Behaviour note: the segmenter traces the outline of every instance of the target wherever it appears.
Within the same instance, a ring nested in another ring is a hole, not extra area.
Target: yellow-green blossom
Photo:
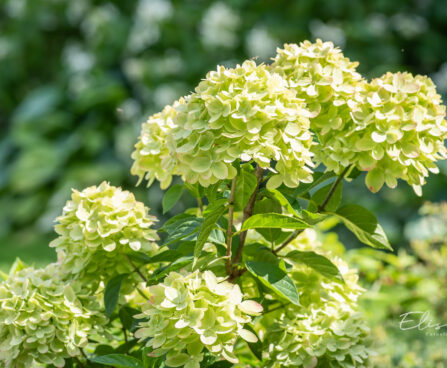
[[[97,329],[105,322],[96,299],[85,292],[79,283],[66,283],[61,277],[59,269],[54,263],[43,269],[26,268],[19,262],[11,271],[8,278],[0,284],[0,366],[8,368],[23,368],[46,365],[64,366],[64,358],[77,356],[81,354],[80,349],[86,345],[89,334],[92,330]]]
[[[368,84],[352,114],[355,123],[350,133],[343,137],[333,135],[330,144],[339,139],[347,147],[351,147],[351,151],[345,149],[348,161],[361,170],[367,170],[366,184],[371,191],[377,192],[385,182],[389,187],[394,188],[397,184],[397,179],[402,179],[412,185],[417,194],[421,194],[421,188],[430,172],[437,173],[438,169],[435,163],[437,160],[447,158],[447,150],[444,145],[444,141],[447,136],[447,123],[445,119],[445,106],[441,105],[442,100],[430,78],[418,75],[414,76],[408,73],[388,73]]]
[[[237,174],[233,162],[239,159],[243,161],[253,161],[264,168],[270,168],[278,174],[273,176],[269,186],[274,187],[283,183],[293,188],[301,182],[310,182],[312,178],[312,163],[310,149],[312,142],[307,111],[302,100],[297,97],[295,91],[288,88],[288,83],[276,73],[272,73],[266,65],[258,65],[253,61],[247,61],[230,70],[222,66],[208,74],[191,95],[152,117],[143,126],[141,135],[133,156],[135,161],[132,172],[141,178],[146,177],[150,184],[154,178],[160,179],[163,188],[168,186],[172,175],[180,175],[184,181],[208,186],[220,180],[232,178]],[[273,169],[272,160],[277,163]]]
[[[363,89],[365,82],[360,74],[356,72],[357,62],[352,62],[343,55],[341,51],[330,42],[323,42],[319,39],[314,43],[307,41],[298,44],[286,44],[283,49],[278,49],[277,54],[271,68],[288,80],[290,87],[295,89],[299,98],[303,99],[306,103],[306,108],[309,112],[312,131],[316,133],[319,143],[312,147],[316,154],[316,162],[323,162],[332,170],[338,171],[340,158],[342,167],[344,157],[334,157],[333,147],[328,143],[334,133],[347,134],[347,128],[351,119],[351,107],[354,102],[356,94]]]
[[[276,368],[285,367],[318,367],[322,368],[367,367],[370,351],[368,344],[369,328],[357,308],[357,299],[363,290],[357,283],[358,276],[355,271],[348,268],[347,264],[337,257],[331,257],[332,262],[338,267],[345,283],[327,279],[312,269],[302,264],[294,264],[290,274],[297,286],[300,296],[300,306],[290,306],[275,315],[270,317],[272,322],[265,333],[265,344],[264,357],[267,361],[266,367]],[[289,246],[301,250],[311,250],[323,253],[313,230],[308,229]]]
[[[239,287],[215,276],[211,271],[200,272],[196,271],[187,275],[171,272],[165,279],[163,283],[149,287],[150,301],[142,306],[143,313],[136,318],[149,318],[148,322],[141,322],[135,336],[142,340],[148,339],[146,345],[154,349],[152,355],[159,356],[166,354],[166,364],[171,367],[199,368],[202,360],[204,348],[216,356],[237,364],[238,360],[232,351],[238,336],[250,342],[257,342],[257,336],[244,328],[244,324],[250,323],[252,318],[248,315],[256,315],[262,312],[262,306],[255,302],[250,300],[243,301],[243,296]]]
[[[131,271],[132,267],[127,257],[130,253],[140,251],[149,253],[156,249],[157,234],[151,227],[156,219],[148,214],[148,208],[141,202],[137,202],[133,194],[104,182],[100,185],[90,187],[80,191],[74,190],[71,199],[64,207],[62,216],[57,218],[59,224],[54,227],[59,236],[50,245],[56,248],[64,271],[78,279],[82,279],[86,282],[110,278],[117,274]]]
[[[172,180],[172,175],[177,173],[175,162],[171,157],[172,155],[166,144],[167,136],[175,125],[173,121],[177,113],[175,107],[184,102],[183,98],[172,106],[166,106],[163,111],[152,116],[142,125],[141,132],[139,140],[135,146],[135,150],[132,154],[132,158],[134,162],[131,169],[131,174],[139,176],[141,182],[144,177],[148,182],[149,187],[156,178],[160,182],[162,188],[167,188],[170,184]]]

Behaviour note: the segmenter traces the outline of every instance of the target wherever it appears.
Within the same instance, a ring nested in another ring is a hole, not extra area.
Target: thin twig
[[[271,309],[272,310],[268,310],[264,312],[263,311],[263,315],[264,315],[271,312],[275,311],[284,307],[288,305],[288,303],[286,304],[282,304],[278,306]]]
[[[144,293],[140,288],[136,287],[137,292],[145,299],[148,300],[150,300]]]
[[[75,357],[76,360],[78,364],[81,368],[84,368],[85,366],[81,361],[79,358]]]
[[[349,170],[351,166],[347,166],[343,171],[337,178],[330,189],[326,197],[321,206],[318,207],[317,213],[323,212],[325,208],[334,194],[337,188],[342,181],[344,177]],[[305,229],[300,229],[302,230],[295,230],[287,240],[281,245],[277,248],[273,250],[273,253],[276,254],[284,248],[300,235],[304,230]]]
[[[126,255],[126,257],[131,265],[134,269],[135,272],[140,276],[143,281],[147,282],[147,278],[142,274],[138,267],[136,267],[136,266],[132,261],[129,256]]]
[[[330,190],[324,201],[320,207],[319,205],[318,212],[322,212],[325,208],[329,202],[331,198],[335,192],[338,186],[341,182],[348,171],[351,167],[349,164],[337,178],[330,189]]]
[[[227,238],[226,261],[226,270],[228,275],[232,275],[232,246],[233,228],[234,206],[235,197],[236,183],[237,177],[235,176],[232,181],[231,187],[231,191],[229,201],[228,224],[228,226],[226,234]]]
[[[198,207],[200,211],[200,214],[203,214],[203,203],[201,198],[199,196],[197,199]]]
[[[256,169],[255,174],[257,178],[257,183],[255,189],[252,194],[247,204],[244,209],[243,215],[242,224],[250,217],[252,216],[253,210],[256,200],[257,194],[259,190],[260,184],[261,184],[264,172],[264,169],[257,165]],[[242,253],[245,242],[246,241],[247,231],[242,231],[239,238],[240,239],[238,248],[235,256],[233,262],[233,264],[239,263],[242,257]]]
[[[289,244],[295,239],[299,236],[298,235],[302,233],[303,231],[303,229],[299,230],[296,230],[291,234],[289,238],[286,239],[284,243],[277,248],[278,249],[273,250],[273,253],[276,254],[284,248]]]
[[[125,327],[123,326],[122,325],[122,329],[124,337],[125,343],[129,342],[128,341],[127,332]]]

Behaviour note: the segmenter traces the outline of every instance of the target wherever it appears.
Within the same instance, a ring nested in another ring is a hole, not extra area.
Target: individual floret
[[[210,271],[201,272],[196,271],[187,275],[171,272],[165,279],[163,283],[149,287],[150,301],[143,305],[143,313],[136,318],[149,318],[148,322],[141,322],[135,336],[142,340],[148,339],[146,345],[153,348],[152,356],[160,356],[166,354],[166,364],[171,367],[199,368],[205,349],[217,357],[223,358],[233,363],[238,363],[237,359],[233,352],[234,344],[239,336],[250,342],[257,342],[257,336],[243,327],[252,321],[250,315],[256,315],[262,313],[262,306],[255,302],[250,300],[243,301],[243,296],[238,285],[235,285],[218,278]]]

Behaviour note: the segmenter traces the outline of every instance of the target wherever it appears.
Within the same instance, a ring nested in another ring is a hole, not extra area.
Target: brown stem
[[[229,278],[228,279],[229,282],[232,282],[243,274],[248,270],[244,267],[245,268],[237,269],[233,269],[233,271]]]
[[[226,234],[227,238],[226,261],[226,270],[228,275],[232,275],[232,259],[231,261],[232,253],[232,247],[233,229],[234,207],[235,196],[236,184],[237,177],[235,176],[232,181],[229,202],[228,225]]]
[[[126,257],[131,265],[134,269],[134,270],[141,278],[144,282],[147,282],[147,278],[142,274],[138,267],[136,267],[136,266],[132,261],[129,256],[126,255]]]
[[[243,214],[242,225],[248,218],[252,216],[253,210],[256,200],[257,194],[259,190],[259,187],[262,181],[264,169],[257,165],[256,169],[255,174],[257,178],[257,185],[244,209]],[[242,253],[245,242],[246,241],[247,231],[243,231],[240,235],[239,240],[239,245],[235,256],[232,264],[239,263],[242,257]]]

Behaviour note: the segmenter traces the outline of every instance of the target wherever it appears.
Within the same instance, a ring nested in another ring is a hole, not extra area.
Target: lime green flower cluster
[[[175,162],[171,155],[170,151],[166,144],[167,137],[170,132],[175,126],[174,119],[177,114],[175,107],[185,102],[182,98],[172,106],[166,106],[163,111],[152,116],[142,125],[140,138],[135,147],[136,149],[132,154],[132,158],[134,162],[131,169],[131,173],[140,177],[139,183],[145,178],[148,182],[149,187],[156,178],[160,182],[162,188],[167,188],[170,184],[172,180],[172,176],[176,171]]]
[[[412,75],[408,73],[389,73],[368,83],[355,71],[358,63],[351,62],[331,43],[319,40],[315,43],[303,42],[298,46],[293,44],[279,50],[272,66],[273,70],[287,78],[291,87],[296,89],[299,97],[304,99],[311,116],[311,128],[318,137],[320,143],[313,146],[315,161],[324,163],[328,170],[334,171],[338,174],[351,164],[362,171],[367,171],[366,184],[371,191],[377,192],[385,183],[393,189],[397,184],[397,179],[403,179],[413,186],[416,193],[420,195],[422,186],[429,172],[438,173],[435,161],[447,158],[447,150],[444,145],[444,141],[447,137],[447,123],[444,119],[445,109],[432,81],[428,77]]]
[[[368,171],[366,183],[370,191],[377,192],[385,183],[390,187],[396,187],[398,178],[407,181],[419,195],[429,172],[437,172],[436,160],[447,158],[447,151],[443,144],[447,136],[447,123],[444,119],[445,109],[432,81],[426,77],[402,73],[388,73],[368,84],[356,70],[358,62],[351,62],[331,43],[318,40],[314,43],[306,41],[299,44],[286,44],[283,49],[278,49],[273,64],[257,66],[254,61],[247,61],[233,69],[221,67],[209,73],[192,94],[153,116],[143,125],[140,139],[133,154],[132,173],[148,180],[150,185],[157,178],[163,188],[169,187],[173,175],[180,175],[184,181],[208,186],[220,180],[233,178],[237,173],[233,165],[234,160],[252,161],[275,172],[268,184],[271,189],[283,184],[292,187],[312,180],[312,167],[322,162],[328,170],[340,174],[346,167],[355,167],[362,171]],[[313,134],[319,143],[312,144]]]
[[[45,365],[64,366],[64,358],[77,356],[81,354],[80,349],[87,344],[87,337],[90,332],[105,322],[96,299],[85,294],[79,283],[65,283],[60,277],[59,269],[54,263],[43,269],[34,269],[19,263],[11,271],[8,278],[0,284],[0,366],[15,368],[35,367]]]
[[[367,186],[371,191],[376,192],[385,184],[393,189],[397,184],[397,179],[403,179],[413,186],[416,193],[421,194],[421,188],[430,172],[438,173],[438,167],[434,164],[437,160],[447,158],[447,150],[444,145],[444,141],[447,137],[447,123],[445,119],[445,106],[441,105],[441,97],[436,92],[436,88],[430,78],[418,75],[414,76],[408,73],[387,73],[381,77],[373,80],[361,94],[360,102],[354,107],[352,115],[354,122],[353,131],[348,137],[332,136],[332,140],[343,139],[348,147],[352,148],[350,162],[360,169],[369,171],[366,180]]]
[[[59,236],[49,245],[57,249],[62,269],[68,274],[72,274],[76,279],[83,280],[86,284],[92,281],[106,280],[116,274],[132,271],[132,267],[127,258],[128,254],[139,251],[150,253],[156,249],[155,241],[159,238],[151,227],[156,219],[148,214],[148,210],[143,203],[136,201],[133,194],[104,182],[97,186],[89,187],[80,192],[75,190],[63,210],[63,215],[56,219],[60,223],[54,227]]]
[[[135,336],[142,340],[149,339],[146,344],[154,349],[152,355],[159,356],[166,354],[166,364],[171,367],[199,368],[202,360],[204,347],[216,356],[223,358],[233,363],[239,362],[233,351],[235,342],[239,336],[248,341],[253,342],[258,341],[256,335],[244,328],[244,324],[250,323],[252,318],[248,315],[259,315],[262,311],[262,306],[255,302],[250,300],[243,301],[243,296],[238,285],[232,284],[216,277],[211,271],[200,272],[196,271],[187,275],[171,272],[165,279],[163,283],[149,287],[150,301],[142,306],[143,313],[136,318],[149,318],[148,322],[141,322]]]
[[[356,70],[359,62],[352,62],[343,55],[341,51],[330,42],[323,42],[319,39],[314,44],[306,40],[298,45],[294,44],[286,44],[283,49],[277,49],[277,54],[271,68],[288,80],[290,87],[296,90],[298,97],[303,99],[306,103],[306,108],[309,112],[312,131],[317,135],[319,143],[313,146],[316,161],[325,163],[328,169],[340,172],[342,168],[350,164],[349,158],[342,154],[338,155],[339,151],[348,148],[341,142],[330,139],[334,133],[347,134],[347,128],[351,119],[351,108],[359,91],[363,89],[366,82]]]
[[[309,130],[308,112],[294,90],[289,89],[286,81],[263,64],[258,66],[254,61],[246,61],[232,70],[221,66],[215,71],[208,73],[207,78],[198,85],[194,93],[177,103],[174,114],[173,108],[167,108],[163,112],[150,118],[148,123],[143,125],[142,133],[133,156],[135,160],[132,171],[141,178],[145,176],[151,183],[154,178],[161,178],[162,187],[169,186],[171,175],[181,175],[184,181],[191,183],[199,182],[203,186],[207,186],[220,180],[233,178],[237,172],[232,163],[239,159],[243,161],[253,161],[264,168],[269,168],[278,174],[272,177],[270,186],[275,187],[283,183],[288,186],[295,187],[301,182],[310,182],[312,178],[312,163],[310,150],[312,143],[312,136]],[[271,161],[276,161],[276,166],[272,168]]]
[[[356,272],[352,270],[339,258],[331,257],[332,262],[338,267],[343,278],[344,282],[330,280],[305,265],[294,264],[291,276],[296,284],[300,294],[300,306],[287,307],[285,312],[280,313],[265,333],[266,341],[265,357],[267,361],[266,366],[272,368],[301,366],[306,367],[329,367],[333,368],[352,367],[366,367],[370,353],[368,345],[369,328],[357,308],[357,300],[363,289],[358,285]],[[320,246],[313,230],[308,229],[290,245],[300,250],[314,250]]]

